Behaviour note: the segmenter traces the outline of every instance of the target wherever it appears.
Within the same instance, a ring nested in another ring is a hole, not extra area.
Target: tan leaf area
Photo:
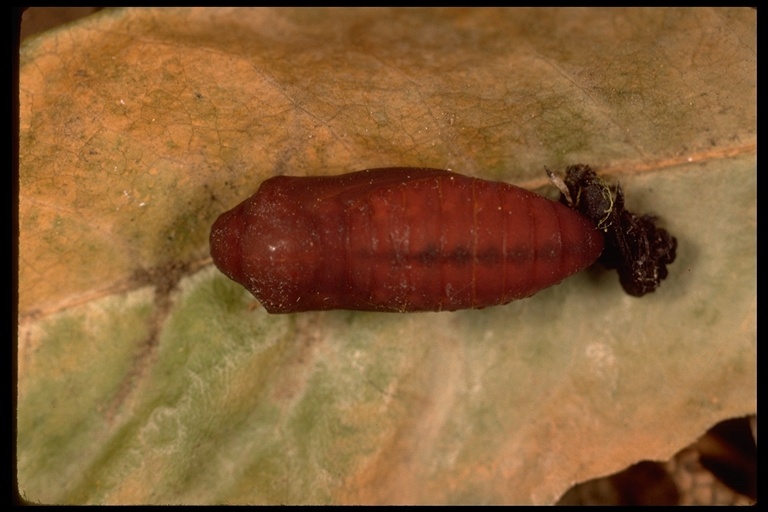
[[[18,482],[23,498],[48,503],[554,503],[572,483],[617,471],[642,459],[667,459],[720,419],[756,412],[756,14],[749,9],[199,9],[110,9],[24,42],[20,69]],[[269,176],[333,174],[381,166],[430,166],[539,189],[545,186],[544,166],[560,170],[572,163],[589,163],[610,181],[621,181],[631,210],[654,215],[679,239],[678,257],[659,291],[639,300],[623,294],[615,274],[594,268],[524,301],[480,311],[398,315],[340,312],[269,316],[238,286],[213,269],[208,254],[208,230],[217,216],[248,196]]]

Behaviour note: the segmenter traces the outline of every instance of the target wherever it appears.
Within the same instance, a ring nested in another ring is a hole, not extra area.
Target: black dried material
[[[654,291],[668,275],[667,265],[672,263],[676,256],[677,240],[664,229],[655,225],[656,218],[650,215],[639,216],[625,209],[623,191],[620,186],[610,187],[587,165],[578,164],[567,167],[565,180],[560,180],[548,171],[549,176],[562,192],[561,202],[579,212],[593,221],[597,227],[605,232],[605,248],[598,261],[608,268],[615,268],[619,274],[621,284],[628,294],[639,297]]]

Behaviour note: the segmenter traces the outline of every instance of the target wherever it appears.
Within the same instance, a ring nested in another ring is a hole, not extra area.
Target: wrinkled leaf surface
[[[21,50],[19,211],[18,484],[23,498],[48,503],[552,503],[573,483],[618,470],[641,459],[666,459],[721,418],[756,412],[756,11],[746,9],[130,9],[108,11],[27,41]],[[484,310],[427,314],[334,312],[268,316],[246,292],[212,267],[206,243],[213,219],[255,191],[269,176],[332,174],[380,166],[431,166],[518,184],[549,193],[542,167],[557,169],[579,162],[593,165],[610,181],[621,181],[631,210],[652,214],[679,239],[678,257],[660,290],[639,300],[623,294],[616,275],[596,267],[523,301]]]

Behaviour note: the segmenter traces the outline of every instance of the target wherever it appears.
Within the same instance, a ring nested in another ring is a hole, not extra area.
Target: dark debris
[[[561,202],[592,220],[605,234],[605,249],[598,261],[607,268],[615,268],[619,274],[621,284],[628,294],[638,297],[654,291],[668,275],[667,265],[672,263],[676,256],[677,240],[664,229],[655,225],[656,218],[650,215],[639,216],[625,209],[623,191],[620,186],[610,187],[587,165],[578,164],[567,167],[565,180],[560,180],[548,171],[549,176],[561,191]]]

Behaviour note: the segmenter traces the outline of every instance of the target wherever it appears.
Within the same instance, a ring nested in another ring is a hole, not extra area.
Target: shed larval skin
[[[503,304],[532,295],[591,265],[603,250],[603,237],[591,221],[563,205],[513,185],[463,176],[446,170],[422,168],[382,168],[329,177],[276,177],[265,181],[254,195],[218,218],[212,229],[210,239],[213,261],[222,272],[248,289],[270,313],[339,309],[400,312],[474,309]]]

